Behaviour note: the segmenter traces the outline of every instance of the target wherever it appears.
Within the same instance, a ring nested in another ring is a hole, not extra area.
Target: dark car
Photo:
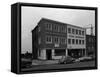
[[[59,60],[59,64],[66,64],[73,63],[75,59],[69,56],[68,57],[64,56],[61,56],[63,57]]]

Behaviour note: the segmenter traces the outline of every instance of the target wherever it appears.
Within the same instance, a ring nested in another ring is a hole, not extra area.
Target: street
[[[33,70],[37,70],[50,69],[55,69],[68,68],[76,68],[80,67],[78,68],[83,67],[94,67],[95,65],[95,61],[89,61],[87,62],[78,62],[70,64],[57,64],[43,65],[35,65],[29,68],[24,68],[20,70],[23,71],[28,71]]]

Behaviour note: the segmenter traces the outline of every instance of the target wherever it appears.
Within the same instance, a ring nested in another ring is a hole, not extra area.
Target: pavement
[[[32,65],[39,65],[52,64],[57,64],[58,62],[58,60],[32,60]]]

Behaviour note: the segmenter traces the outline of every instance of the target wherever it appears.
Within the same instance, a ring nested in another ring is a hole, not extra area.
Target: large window
[[[66,50],[64,49],[55,49],[55,56],[64,56],[66,54]]]
[[[46,36],[46,43],[52,43],[52,37],[50,36]]]

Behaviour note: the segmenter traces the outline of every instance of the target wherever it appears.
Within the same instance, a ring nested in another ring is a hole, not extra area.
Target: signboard
[[[55,44],[55,47],[59,47],[59,44]]]

